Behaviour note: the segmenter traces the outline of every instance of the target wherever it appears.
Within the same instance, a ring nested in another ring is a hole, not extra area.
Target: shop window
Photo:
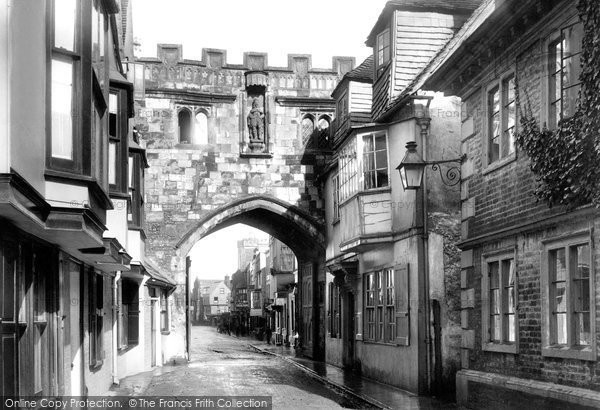
[[[408,265],[402,265],[390,270],[390,268],[364,274],[365,304],[364,310],[365,320],[364,339],[368,341],[404,345],[409,345],[409,300]]]

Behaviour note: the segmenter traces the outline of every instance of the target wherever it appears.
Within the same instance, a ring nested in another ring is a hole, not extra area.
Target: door
[[[70,265],[69,289],[70,301],[70,329],[71,361],[71,396],[82,396],[83,362],[83,356],[81,338],[81,267],[75,263],[71,262]]]
[[[354,293],[346,291],[343,295],[344,302],[343,321],[343,362],[344,366],[351,369],[354,365],[355,337],[355,325],[354,302]]]
[[[158,319],[157,316],[157,304],[158,300],[156,298],[152,298],[151,301],[151,366],[154,367],[156,366],[157,346],[157,328],[156,324]]]
[[[19,394],[18,383],[18,346],[19,330],[17,310],[17,249],[16,245],[6,242],[0,242],[0,344],[0,377],[2,389],[0,396],[16,396]]]

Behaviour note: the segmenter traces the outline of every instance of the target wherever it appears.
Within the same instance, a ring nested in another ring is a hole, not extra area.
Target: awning
[[[124,249],[116,238],[104,238],[102,247],[80,249],[83,254],[93,256],[95,260],[95,267],[104,271],[126,271],[130,269],[131,256]]]

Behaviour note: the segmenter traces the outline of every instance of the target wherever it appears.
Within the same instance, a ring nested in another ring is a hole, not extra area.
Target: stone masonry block
[[[471,289],[463,290],[461,292],[461,308],[465,309],[466,308],[474,308],[475,304],[475,295],[474,290],[472,287]]]
[[[473,265],[473,250],[471,249],[469,250],[465,250],[461,252],[461,267],[463,268],[472,267]]]
[[[462,335],[462,340],[461,347],[465,349],[474,349],[475,334],[474,330],[463,330]]]
[[[461,311],[461,328],[464,329],[468,329],[469,327],[468,318],[469,320],[469,310],[467,309],[465,309]]]

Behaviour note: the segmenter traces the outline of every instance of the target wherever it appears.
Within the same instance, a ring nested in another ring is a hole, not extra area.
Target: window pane
[[[566,284],[563,282],[559,282],[554,285],[555,289],[555,312],[566,312]]]
[[[554,316],[556,316],[556,344],[567,344],[567,326],[566,313],[558,313]]]
[[[77,0],[54,0],[54,47],[61,48],[71,51],[75,51],[75,36],[76,22]]]
[[[113,142],[110,142],[109,147],[109,174],[108,172],[109,180],[109,184],[116,184],[116,180],[117,164],[116,165],[117,157],[116,153],[117,147],[117,143]]]
[[[377,187],[384,187],[388,186],[389,183],[388,178],[388,174],[387,169],[383,171],[377,171],[376,176],[377,174]]]
[[[314,129],[314,123],[311,118],[305,117],[302,121],[302,139],[304,144],[308,141],[312,134]]]
[[[488,263],[488,269],[490,280],[490,287],[491,289],[498,288],[499,286],[499,263],[497,262],[490,262],[492,263]]]
[[[377,151],[376,154],[376,168],[379,169],[386,168],[387,170],[387,152],[385,151]]]
[[[490,336],[491,340],[494,341],[500,341],[501,316],[499,315],[494,315],[491,317]]]
[[[506,341],[510,342],[514,342],[516,341],[515,336],[515,315],[513,314],[509,314],[507,318],[507,322],[508,332],[507,339]]]
[[[52,105],[52,123],[51,127],[52,137],[52,156],[58,158],[69,159],[73,159],[73,126],[72,107],[73,85],[72,81],[73,77],[73,63],[54,60],[52,62],[52,87],[51,91]]]
[[[582,50],[583,26],[581,23],[577,23],[563,30],[563,34],[565,41],[564,57],[568,57],[574,54],[580,53]]]
[[[374,147],[372,135],[366,135],[368,136],[363,136],[363,152],[372,152],[374,149]]]
[[[500,111],[500,96],[499,89],[497,86],[495,89],[490,92],[490,95],[491,113],[496,113]]]
[[[550,252],[550,265],[552,276],[552,281],[562,281],[566,280],[566,255],[565,250],[563,247],[562,249],[554,250]]]
[[[577,330],[579,337],[576,342],[580,345],[590,345],[592,338],[590,328],[590,314],[587,312],[576,313],[576,320]]]

